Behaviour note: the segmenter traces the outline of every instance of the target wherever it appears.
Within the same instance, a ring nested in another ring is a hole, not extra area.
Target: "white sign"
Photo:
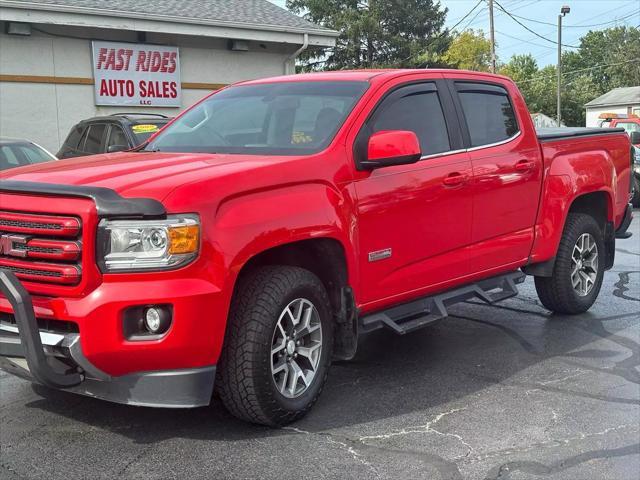
[[[93,55],[93,70],[95,82],[95,105],[132,105],[154,107],[181,107],[181,97],[180,66],[178,47],[172,47],[112,42],[94,41],[92,45]]]

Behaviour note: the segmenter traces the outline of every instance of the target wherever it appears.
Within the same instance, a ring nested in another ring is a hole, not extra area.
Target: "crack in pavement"
[[[294,427],[286,426],[288,427],[282,427],[283,430],[288,430],[300,434],[321,437],[325,439],[327,443],[338,446],[338,448],[350,454],[352,458],[367,468],[378,478],[382,478],[379,472],[373,464],[365,459],[362,453],[358,452],[351,444],[351,446],[347,443],[355,443],[354,441],[344,437],[344,441],[336,440],[335,435],[328,432],[312,432]]]
[[[383,478],[375,466],[365,458],[363,453],[359,450],[363,449],[381,451],[386,455],[393,453],[397,455],[408,455],[416,458],[421,462],[436,469],[442,474],[442,478],[462,480],[462,476],[455,463],[447,460],[433,453],[391,449],[367,443],[366,440],[385,439],[397,436],[418,433],[430,433],[455,438],[468,449],[467,456],[476,450],[458,434],[439,431],[433,428],[442,418],[467,408],[458,408],[437,414],[433,419],[423,425],[414,426],[383,434],[362,436],[357,439],[340,436],[327,432],[311,432],[295,427],[282,427],[282,429],[301,434],[321,437],[329,444],[337,445],[341,449],[350,454],[352,458],[366,467],[378,478]]]
[[[432,433],[443,436],[451,437],[456,439],[468,449],[467,456],[476,450],[459,435],[454,433],[442,432],[433,428],[432,426],[438,423],[444,417],[466,409],[467,408],[457,408],[439,414],[432,420],[423,425],[420,425],[408,427],[383,434],[362,436],[358,439],[361,443],[365,443],[366,440],[388,439],[393,437],[414,434]]]
[[[462,456],[458,456],[452,460],[463,464],[470,464],[494,458],[497,458],[519,453],[524,453],[536,450],[542,448],[556,448],[566,446],[584,440],[606,435],[612,432],[616,432],[626,430],[640,430],[640,426],[633,424],[622,424],[596,432],[587,433],[581,432],[575,435],[560,439],[553,439],[541,442],[537,442],[524,446],[490,451],[480,455],[470,457]]]

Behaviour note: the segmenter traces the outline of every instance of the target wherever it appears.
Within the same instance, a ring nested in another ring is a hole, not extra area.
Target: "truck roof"
[[[367,81],[371,82],[374,78],[377,80],[385,80],[410,74],[425,73],[429,73],[442,74],[451,73],[467,75],[471,77],[490,79],[510,80],[509,78],[502,75],[463,70],[447,69],[370,69],[366,70],[349,70],[305,73],[294,75],[272,77],[246,81],[237,83],[236,85],[246,85],[301,81]]]

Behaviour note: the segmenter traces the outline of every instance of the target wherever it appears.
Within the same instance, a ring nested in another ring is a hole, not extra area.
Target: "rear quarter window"
[[[519,127],[512,103],[506,90],[498,85],[460,82],[455,82],[471,141],[471,147],[477,147],[501,142],[509,139],[519,132]]]
[[[69,148],[77,149],[82,136],[83,130],[84,132],[84,127],[80,125],[75,125],[71,130],[66,140],[65,139],[64,145]]]

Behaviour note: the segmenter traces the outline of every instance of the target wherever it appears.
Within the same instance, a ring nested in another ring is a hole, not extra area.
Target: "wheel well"
[[[568,213],[582,213],[590,215],[596,220],[601,227],[603,232],[610,217],[610,212],[609,199],[607,193],[600,191],[578,196],[573,202]]]
[[[329,296],[333,313],[337,314],[341,309],[342,289],[347,286],[348,278],[346,260],[344,249],[339,241],[329,238],[317,238],[319,239],[306,240],[290,243],[267,250],[251,258],[242,268],[240,275],[244,275],[255,268],[268,265],[283,265],[296,266],[307,269],[317,275],[323,284]]]

